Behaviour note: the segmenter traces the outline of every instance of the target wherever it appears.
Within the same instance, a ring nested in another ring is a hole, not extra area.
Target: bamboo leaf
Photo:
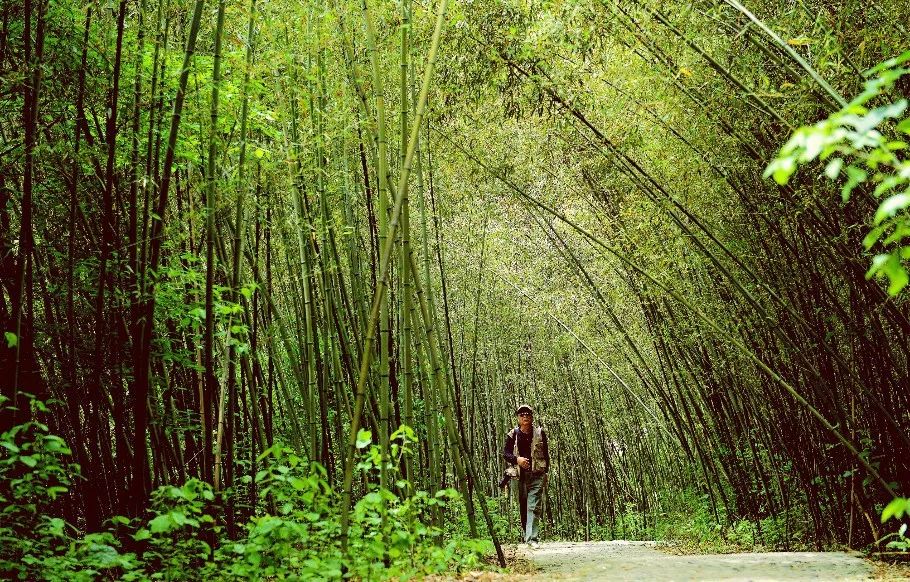
[[[893,216],[898,212],[907,208],[910,204],[910,192],[905,192],[891,196],[883,201],[875,213],[874,222],[877,226],[884,220]]]
[[[841,190],[841,196],[844,203],[848,201],[853,190],[867,179],[868,175],[865,171],[851,164],[846,167],[848,178]]]
[[[842,158],[834,158],[825,166],[825,173],[828,178],[833,180],[837,178],[839,175],[844,163]]]
[[[864,238],[862,243],[865,249],[868,250],[877,242],[885,231],[886,226],[879,226],[872,229]]]

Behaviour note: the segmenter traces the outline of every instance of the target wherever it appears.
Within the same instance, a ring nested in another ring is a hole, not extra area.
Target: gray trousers
[[[535,476],[523,472],[521,476],[517,481],[522,529],[524,542],[538,541],[539,523],[541,516],[542,504],[546,475]]]

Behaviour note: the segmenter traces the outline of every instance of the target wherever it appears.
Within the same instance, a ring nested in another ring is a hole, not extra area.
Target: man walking
[[[518,426],[508,432],[503,452],[503,456],[508,463],[517,466],[519,474],[518,481],[519,500],[521,520],[524,541],[534,548],[539,546],[538,536],[541,504],[549,463],[549,455],[546,431],[542,427],[533,425],[533,410],[528,404],[522,404],[516,411]]]

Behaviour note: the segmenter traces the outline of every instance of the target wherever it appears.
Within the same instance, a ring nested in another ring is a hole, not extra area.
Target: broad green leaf
[[[892,500],[884,509],[881,516],[881,524],[893,517],[900,519],[908,509],[908,499],[899,497]]]
[[[149,528],[152,533],[160,533],[168,531],[172,528],[172,523],[170,518],[167,514],[159,515],[149,522]]]
[[[890,280],[888,291],[889,295],[896,296],[910,282],[910,274],[898,263],[887,270],[886,273]]]
[[[267,457],[276,453],[276,449],[275,445],[265,450],[257,456],[257,462],[261,462]]]
[[[872,263],[870,267],[865,276],[866,280],[870,279],[878,273],[884,266],[890,258],[890,254],[879,254],[873,257]]]
[[[180,526],[186,525],[188,523],[188,519],[184,513],[180,511],[171,511],[169,514],[170,519],[177,525]]]
[[[779,158],[773,161],[768,167],[765,172],[765,177],[772,176],[776,183],[782,186],[787,184],[790,178],[796,169],[796,165],[795,160],[791,157],[787,157],[785,158]]]
[[[18,338],[16,334],[8,331],[4,333],[9,349],[16,347],[18,344]]]
[[[66,494],[68,492],[68,488],[60,485],[54,485],[56,486],[51,486],[47,488],[48,496],[52,499],[56,499],[58,495],[62,494]]]
[[[902,184],[904,182],[900,177],[891,175],[887,177],[879,183],[873,193],[877,197],[889,191]]]
[[[888,245],[900,242],[906,237],[910,236],[910,223],[904,223],[899,221],[893,233],[886,238],[881,244]],[[902,254],[901,258],[908,258]],[[882,226],[887,227],[887,224]]]
[[[808,162],[813,160],[820,155],[825,146],[826,137],[825,134],[817,130],[807,134],[804,146],[805,149],[799,157],[799,162]]]
[[[358,449],[362,449],[369,445],[372,439],[372,435],[370,431],[363,429],[361,429],[358,433],[356,441],[356,446]]]
[[[64,529],[66,522],[62,519],[57,517],[48,519],[48,529],[51,534],[57,537],[63,537],[64,533]]]
[[[374,491],[374,492],[369,493],[363,497],[362,501],[368,504],[378,504],[382,498],[380,494]]]
[[[147,540],[151,538],[151,534],[148,529],[143,528],[139,530],[132,536],[134,540],[139,541]]]
[[[66,446],[65,442],[60,438],[53,435],[46,435],[44,438],[45,444],[45,448],[48,452],[57,453],[64,455],[69,455],[73,453],[70,448]]]

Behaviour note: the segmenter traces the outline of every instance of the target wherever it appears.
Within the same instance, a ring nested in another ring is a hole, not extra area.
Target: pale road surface
[[[639,580],[646,581],[784,581],[801,580],[856,581],[873,579],[873,568],[857,554],[825,552],[750,553],[714,555],[671,555],[654,548],[653,542],[612,541],[608,542],[543,542],[538,549],[521,549],[521,553],[537,567],[533,578],[542,580],[595,581]]]

